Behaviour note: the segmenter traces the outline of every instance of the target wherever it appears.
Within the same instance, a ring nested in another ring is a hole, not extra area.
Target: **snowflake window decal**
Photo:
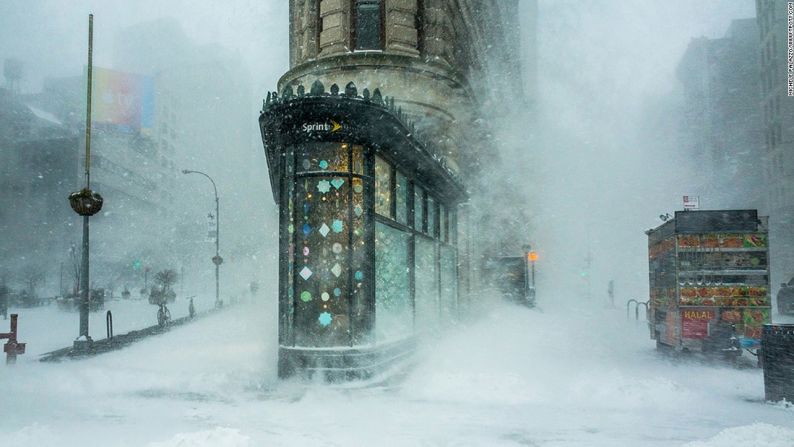
[[[332,316],[330,313],[326,312],[322,312],[319,317],[318,320],[320,324],[324,327],[326,327],[330,325],[332,321]]]
[[[330,182],[332,186],[337,189],[337,190],[341,188],[341,187],[344,183],[344,179],[340,178],[335,178]]]
[[[318,191],[322,193],[326,193],[330,191],[330,189],[331,185],[329,181],[325,180],[322,180],[318,182],[317,187]]]

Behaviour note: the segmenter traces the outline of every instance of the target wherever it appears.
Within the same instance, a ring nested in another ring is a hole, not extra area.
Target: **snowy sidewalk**
[[[791,447],[794,436],[794,408],[764,403],[761,370],[677,362],[657,355],[644,324],[626,323],[624,310],[560,308],[535,311],[509,306],[494,307],[475,321],[462,324],[423,346],[418,365],[399,388],[339,389],[327,385],[276,380],[277,339],[275,303],[262,304],[237,306],[158,337],[152,337],[123,350],[82,361],[49,364],[23,359],[13,368],[0,368],[0,440],[3,446],[63,446],[160,447],[193,446],[251,447],[263,445],[388,446],[586,446]]]

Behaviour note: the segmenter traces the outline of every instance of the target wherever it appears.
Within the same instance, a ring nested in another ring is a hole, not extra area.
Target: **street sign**
[[[684,209],[687,210],[695,210],[699,209],[699,196],[684,195],[683,197]]]

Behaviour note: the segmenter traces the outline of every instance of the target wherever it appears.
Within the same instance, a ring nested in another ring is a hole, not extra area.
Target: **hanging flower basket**
[[[70,194],[69,199],[71,207],[76,213],[82,216],[92,216],[99,212],[102,208],[103,203],[103,199],[100,194],[84,187],[81,191]]]

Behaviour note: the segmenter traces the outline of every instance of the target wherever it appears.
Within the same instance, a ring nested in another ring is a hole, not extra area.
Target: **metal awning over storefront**
[[[401,110],[395,107],[393,98],[382,98],[378,89],[371,95],[366,88],[360,96],[354,85],[350,82],[342,93],[335,84],[326,93],[321,83],[315,82],[310,93],[299,87],[296,95],[289,86],[280,97],[277,93],[269,93],[259,119],[275,202],[279,203],[280,194],[279,189],[284,166],[285,147],[313,141],[342,142],[367,146],[394,161],[401,170],[411,172],[446,202],[459,203],[466,200],[467,194],[463,184],[433,147],[417,139],[413,125],[406,120]]]

